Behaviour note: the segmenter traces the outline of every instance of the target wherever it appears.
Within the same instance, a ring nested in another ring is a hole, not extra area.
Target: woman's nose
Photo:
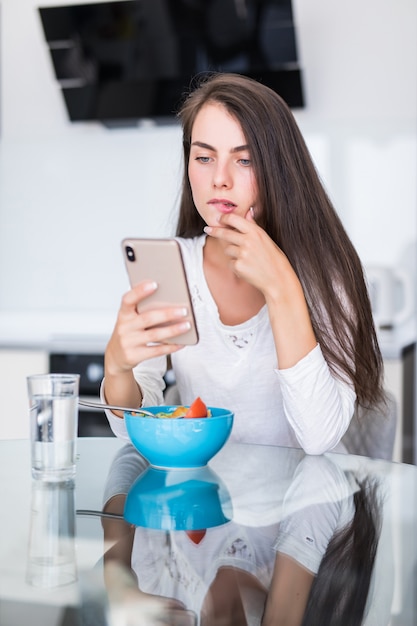
[[[217,188],[225,188],[223,187],[230,188],[232,185],[232,178],[229,167],[225,164],[218,162],[215,169],[213,177],[213,186]]]

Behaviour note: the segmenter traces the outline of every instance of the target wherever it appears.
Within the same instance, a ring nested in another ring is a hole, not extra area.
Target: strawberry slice
[[[198,418],[207,417],[207,407],[200,397],[197,397],[191,405],[184,417],[187,418]]]

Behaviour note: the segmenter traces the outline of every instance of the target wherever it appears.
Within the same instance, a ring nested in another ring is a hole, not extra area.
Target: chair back
[[[371,409],[367,409],[357,405],[349,427],[342,440],[348,452],[352,454],[387,460],[391,461],[393,457],[394,444],[395,440],[397,419],[397,404],[393,394],[385,390],[385,400],[378,406]]]

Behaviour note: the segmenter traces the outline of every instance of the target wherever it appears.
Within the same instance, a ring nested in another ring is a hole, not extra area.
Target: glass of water
[[[71,479],[75,476],[76,445],[78,425],[79,374],[43,374],[27,376],[29,401],[31,441],[32,477],[46,481],[61,481]]]

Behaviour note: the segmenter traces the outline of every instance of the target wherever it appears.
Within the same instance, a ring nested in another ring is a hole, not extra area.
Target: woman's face
[[[197,115],[192,129],[190,154],[188,172],[194,203],[201,217],[207,225],[214,226],[218,225],[218,218],[221,214],[233,212],[245,217],[250,207],[256,206],[257,196],[257,187],[249,149],[240,125],[235,118],[231,116],[223,105],[216,103],[210,103],[203,106]]]

